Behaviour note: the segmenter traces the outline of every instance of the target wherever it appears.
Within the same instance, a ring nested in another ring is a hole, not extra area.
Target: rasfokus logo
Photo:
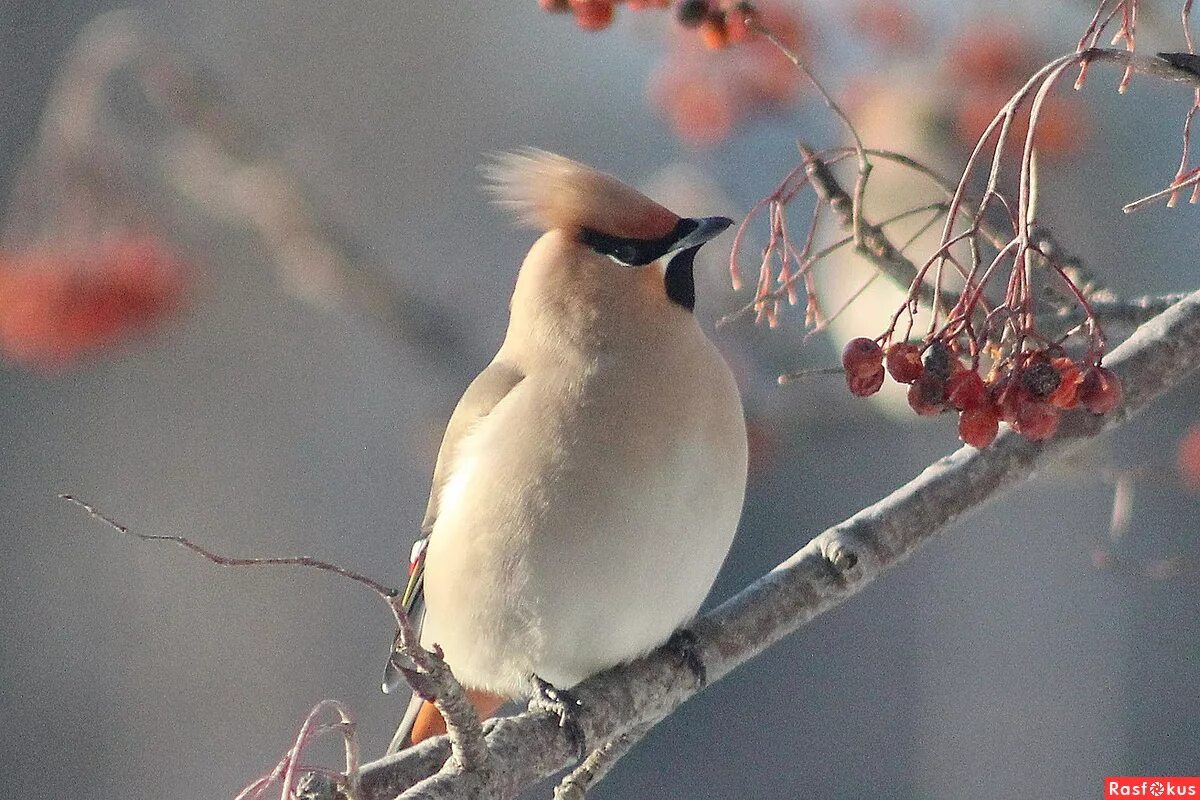
[[[1105,791],[1105,800],[1112,798],[1196,798],[1200,800],[1200,776],[1111,776],[1104,779]]]

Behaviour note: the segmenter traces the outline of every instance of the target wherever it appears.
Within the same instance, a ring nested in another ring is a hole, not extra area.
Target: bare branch
[[[719,679],[820,614],[836,607],[912,554],[952,522],[1057,459],[1127,421],[1151,401],[1200,368],[1200,291],[1188,295],[1139,329],[1106,359],[1125,387],[1124,405],[1102,418],[1079,412],[1068,416],[1053,439],[1033,443],[1008,430],[984,451],[965,447],[926,469],[923,473],[882,500],[814,538],[796,554],[719,607],[699,618],[692,627],[698,650],[707,667],[710,682]],[[644,658],[593,677],[572,690],[583,704],[579,719],[587,741],[602,744],[640,726],[659,721],[697,691],[692,675],[669,650],[661,649]],[[492,755],[492,795],[502,798],[514,797],[523,789],[569,764],[575,751],[551,713],[531,712],[495,721],[485,736]],[[446,740],[441,738],[362,767],[361,800],[389,800],[414,784],[414,777],[430,774],[450,752]],[[405,798],[454,798],[464,788],[454,775],[441,774],[400,795]]]
[[[122,534],[145,541],[177,544],[215,564],[228,567],[295,566],[333,573],[367,587],[382,598],[393,613],[397,628],[391,659],[398,665],[414,692],[435,704],[446,722],[452,758],[446,769],[460,779],[469,796],[481,790],[487,781],[490,756],[484,740],[480,720],[464,689],[454,676],[439,651],[431,651],[422,647],[403,606],[400,591],[382,584],[360,573],[332,563],[306,556],[257,558],[243,558],[224,556],[199,545],[184,536],[139,533],[105,515],[92,505],[68,494],[59,494],[60,498],[82,509],[90,516]],[[331,700],[315,708],[302,728],[294,750],[281,763],[280,769],[287,769],[285,788],[294,784],[295,760],[309,737],[309,729],[318,714],[327,707],[332,708],[343,717],[343,723],[349,724],[349,717],[340,706]],[[347,762],[357,767],[357,750],[351,753],[352,740],[347,738]],[[355,769],[347,776],[352,784],[358,779]]]

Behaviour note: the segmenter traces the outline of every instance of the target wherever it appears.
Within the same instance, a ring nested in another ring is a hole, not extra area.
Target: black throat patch
[[[697,245],[678,252],[670,259],[665,272],[665,288],[668,298],[678,305],[689,311],[693,311],[695,306],[694,259],[701,245]]]

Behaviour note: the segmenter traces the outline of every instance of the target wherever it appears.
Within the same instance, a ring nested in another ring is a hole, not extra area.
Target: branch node
[[[862,572],[858,569],[860,560],[856,551],[848,547],[844,542],[834,541],[823,552],[825,559],[839,574],[847,582],[856,580]]]

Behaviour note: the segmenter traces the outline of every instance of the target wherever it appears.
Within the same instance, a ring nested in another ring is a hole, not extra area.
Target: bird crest
[[[517,152],[496,154],[483,170],[489,191],[499,204],[513,211],[521,222],[542,230],[561,229],[587,229],[612,236],[654,240],[670,233],[679,221],[678,216],[616,178],[562,156],[539,149],[529,148]]]

